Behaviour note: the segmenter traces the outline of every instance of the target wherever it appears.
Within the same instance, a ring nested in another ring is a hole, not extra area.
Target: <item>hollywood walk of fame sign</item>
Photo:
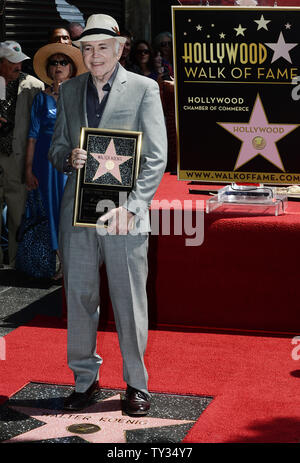
[[[178,159],[178,180],[187,180],[218,183],[233,183],[300,184],[300,157],[298,151],[300,143],[300,113],[297,84],[300,80],[300,44],[299,36],[300,7],[241,7],[173,6],[172,10],[175,66],[175,91]]]
[[[109,210],[124,204],[130,191],[134,186],[138,173],[142,139],[142,132],[109,130],[103,129],[85,128],[81,128],[80,147],[87,151],[87,160],[84,167],[77,171],[77,177],[73,221],[74,226],[84,226],[95,227],[97,223],[98,218]]]

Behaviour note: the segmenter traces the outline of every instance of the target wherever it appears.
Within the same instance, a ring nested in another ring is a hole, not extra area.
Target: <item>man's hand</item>
[[[84,165],[86,161],[87,157],[87,152],[84,150],[79,148],[75,148],[74,150],[73,148],[71,155],[69,159],[69,162],[72,167],[76,169],[81,169]]]
[[[129,231],[133,229],[134,223],[134,214],[122,207],[118,207],[111,210],[105,214],[99,220],[104,223],[104,222],[108,221],[107,232],[110,234],[115,234],[124,235],[129,233]]]

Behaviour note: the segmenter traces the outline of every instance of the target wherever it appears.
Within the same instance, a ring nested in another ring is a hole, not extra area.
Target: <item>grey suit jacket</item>
[[[126,71],[123,67],[120,65],[112,86],[99,127],[100,128],[139,131],[143,132],[141,154],[140,171],[134,190],[130,193],[126,206],[128,210],[138,214],[138,229],[142,232],[149,231],[149,206],[164,173],[167,157],[167,139],[165,123],[161,102],[158,84],[152,79]],[[56,168],[63,172],[65,158],[75,148],[79,146],[80,128],[88,126],[86,110],[86,95],[89,72],[62,83],[58,103],[57,118],[49,154],[49,159]],[[76,173],[74,169],[67,182],[61,207],[61,227],[70,227],[72,222],[76,177]],[[141,206],[140,210],[135,209],[137,204]]]

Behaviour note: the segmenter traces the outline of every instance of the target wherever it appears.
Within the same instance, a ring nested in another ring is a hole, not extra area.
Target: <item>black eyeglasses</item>
[[[65,60],[50,60],[49,63],[50,66],[58,66],[56,65],[67,66],[69,63],[69,61],[64,59]]]
[[[137,50],[137,53],[141,55],[146,55],[150,54],[150,50],[145,49],[143,50]]]
[[[163,47],[171,47],[171,41],[164,41],[160,43],[160,46]]]

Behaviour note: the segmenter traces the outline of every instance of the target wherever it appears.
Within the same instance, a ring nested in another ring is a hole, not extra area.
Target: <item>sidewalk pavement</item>
[[[38,315],[42,315],[58,317],[62,315],[62,289],[61,282],[57,283],[50,280],[51,279],[38,280],[28,277],[9,267],[4,265],[0,270],[0,337],[4,336],[18,327],[27,323]]]

